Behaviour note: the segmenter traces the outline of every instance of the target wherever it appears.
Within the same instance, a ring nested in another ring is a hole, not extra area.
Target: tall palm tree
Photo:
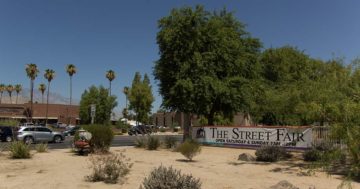
[[[3,93],[6,89],[6,86],[4,84],[0,84],[0,96],[1,94],[0,99],[0,105],[2,103],[2,99]]]
[[[47,98],[46,111],[46,120],[45,124],[47,124],[48,118],[48,109],[49,99],[50,83],[54,78],[55,76],[55,71],[51,69],[46,69],[45,72],[44,76],[45,78],[48,82]]]
[[[72,77],[77,71],[75,65],[71,64],[68,64],[66,67],[66,72],[69,74],[70,78],[70,103],[69,103],[71,106],[72,102]]]
[[[26,71],[28,78],[29,76],[30,82],[30,87],[31,91],[30,98],[31,103],[30,106],[30,121],[32,122],[33,105],[33,95],[34,81],[37,76],[37,75],[39,72],[39,71],[36,64],[31,63],[26,65]]]
[[[44,93],[46,89],[46,85],[43,83],[41,83],[38,88],[39,92],[40,91],[42,95],[42,103],[44,103]]]
[[[112,70],[108,70],[106,73],[106,77],[109,81],[110,85],[109,86],[109,96],[111,96],[111,83],[115,78],[116,76],[114,71]]]
[[[22,90],[22,86],[20,84],[16,84],[15,86],[15,90],[17,94],[16,99],[16,105],[18,102],[18,95]]]
[[[6,89],[9,95],[10,99],[10,104],[12,104],[12,93],[14,90],[14,89],[13,85],[8,85]]]
[[[123,89],[123,93],[125,94],[126,100],[126,108],[125,108],[127,112],[128,106],[128,101],[129,87],[125,86]]]

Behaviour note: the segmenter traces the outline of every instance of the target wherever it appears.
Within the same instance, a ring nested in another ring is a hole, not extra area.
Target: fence
[[[340,147],[341,149],[346,148],[346,146],[345,142],[339,139],[333,139],[331,136],[330,126],[313,126],[312,129],[313,140],[312,141],[313,145],[317,145],[325,143],[327,143],[331,144],[336,147]]]

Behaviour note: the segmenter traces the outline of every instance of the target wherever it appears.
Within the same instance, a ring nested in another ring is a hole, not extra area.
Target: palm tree
[[[50,83],[54,78],[55,76],[55,71],[51,69],[47,69],[46,68],[44,76],[46,80],[47,78],[48,84],[47,99],[46,110],[46,120],[45,124],[47,124],[48,118],[48,109],[49,99]]]
[[[0,105],[2,103],[2,99],[3,93],[6,89],[5,85],[4,84],[0,84],[0,96],[1,94],[0,99]]]
[[[18,95],[22,90],[22,86],[20,84],[16,84],[15,86],[15,90],[17,94],[16,99],[16,105],[18,102]]]
[[[77,71],[75,65],[71,64],[69,64],[66,66],[66,70],[70,77],[70,103],[69,103],[71,106],[72,102],[72,79],[73,73],[74,75]]]
[[[123,92],[125,95],[125,104],[126,106],[125,106],[127,110],[127,99],[129,94],[129,87],[124,87]]]
[[[106,74],[106,78],[108,79],[110,84],[109,89],[109,96],[111,96],[111,83],[115,78],[116,76],[114,71],[112,70],[108,70]]]
[[[42,95],[42,103],[44,103],[44,93],[46,89],[46,85],[43,83],[41,83],[38,88],[39,92],[40,91]]]
[[[10,99],[10,104],[12,104],[12,92],[14,91],[14,87],[12,85],[8,85],[6,89],[9,95]]]
[[[39,71],[36,64],[30,63],[31,64],[27,64],[26,69],[27,76],[30,78],[30,86],[31,92],[30,97],[31,101],[30,112],[30,121],[32,122],[33,103],[33,95],[34,81],[37,76],[37,75],[39,72]]]

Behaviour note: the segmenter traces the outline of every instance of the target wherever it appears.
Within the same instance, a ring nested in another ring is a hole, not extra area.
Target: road
[[[116,137],[115,135],[111,146],[113,147],[120,146],[134,146],[135,142],[136,136],[119,136],[117,135]],[[65,141],[61,143],[49,143],[48,146],[49,149],[58,149],[71,148],[72,140],[73,142],[73,137],[66,137]],[[161,140],[167,136],[172,136],[176,138],[178,142],[179,141],[182,141],[183,136],[181,135],[157,135]]]

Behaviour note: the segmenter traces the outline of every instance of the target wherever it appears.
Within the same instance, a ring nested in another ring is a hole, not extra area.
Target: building
[[[73,125],[78,124],[80,120],[79,115],[79,106],[75,105],[53,104],[48,104],[48,123],[51,124],[55,123],[60,122]],[[0,120],[8,119],[12,119],[17,120],[21,122],[26,122],[30,121],[30,103],[23,104],[0,104]],[[33,123],[45,123],[46,117],[46,104],[33,103]]]
[[[198,121],[199,122],[198,116],[194,115],[193,115],[191,120],[190,117],[190,115],[182,112],[159,112],[161,113],[157,113],[153,114],[152,121],[153,119],[153,125],[160,126],[168,127],[175,126],[179,126],[183,129],[185,125],[190,125],[190,119],[192,122],[193,125],[199,125]],[[251,120],[249,114],[237,113],[238,114],[234,115],[233,121],[233,125],[240,126],[250,126],[251,124]]]

